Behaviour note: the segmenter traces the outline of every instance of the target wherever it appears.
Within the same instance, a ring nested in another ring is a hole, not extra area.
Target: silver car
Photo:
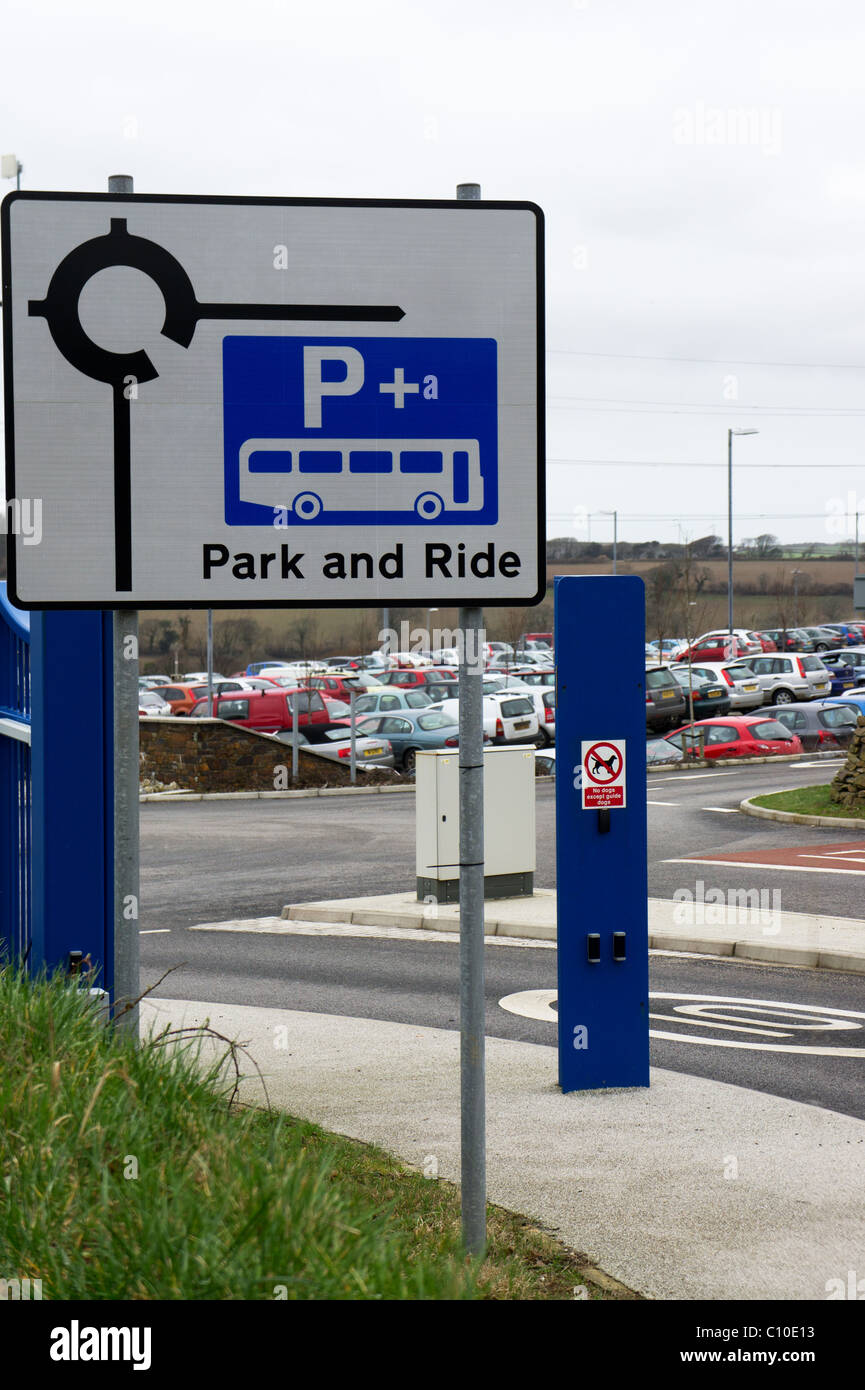
[[[831,695],[831,676],[819,656],[802,653],[773,653],[751,659],[750,664],[761,686],[765,703],[771,705],[791,704],[799,700],[821,698]]]
[[[761,706],[765,697],[752,663],[758,658],[749,657],[747,662],[741,659],[727,662],[701,662],[691,666],[692,678],[699,680],[707,680],[720,685],[725,689],[730,701],[730,713],[750,711]],[[678,663],[673,669],[677,672],[683,672],[687,675],[688,668],[687,663]]]

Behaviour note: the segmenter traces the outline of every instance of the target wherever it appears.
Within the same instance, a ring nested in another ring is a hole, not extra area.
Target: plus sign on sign
[[[3,301],[11,592],[23,608],[533,603],[544,595],[542,213],[532,203],[332,201],[13,193],[3,203]]]

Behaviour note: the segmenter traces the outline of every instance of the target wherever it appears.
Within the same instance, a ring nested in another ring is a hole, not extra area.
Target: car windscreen
[[[788,741],[795,737],[788,728],[777,719],[767,719],[749,726],[750,737],[760,740],[779,740]]]
[[[857,725],[857,714],[848,706],[838,706],[836,707],[825,707],[819,714],[820,722],[828,727],[853,726]]]
[[[808,671],[822,671],[826,669],[823,662],[819,657],[814,656],[801,656],[800,660],[803,670]]]
[[[648,668],[646,671],[646,684],[648,689],[665,688],[675,688],[677,684],[676,679],[668,669],[664,668],[658,668],[654,669]]]
[[[513,717],[521,715],[533,713],[534,707],[531,701],[526,698],[519,697],[510,699],[503,700],[501,704],[501,709],[503,714],[508,717]]]
[[[405,703],[408,708],[424,708],[432,703],[432,698],[426,691],[416,690],[410,690],[406,692]]]
[[[440,711],[432,711],[419,717],[417,721],[417,727],[424,730],[434,730],[449,727],[457,726],[458,721]]]

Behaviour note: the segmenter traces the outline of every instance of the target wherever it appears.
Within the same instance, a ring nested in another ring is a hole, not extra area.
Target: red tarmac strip
[[[687,856],[688,862],[713,862],[754,866],[778,866],[787,868],[818,869],[833,871],[865,872],[865,840],[836,842],[832,844],[811,843],[803,846],[751,850],[737,853],[719,853]]]

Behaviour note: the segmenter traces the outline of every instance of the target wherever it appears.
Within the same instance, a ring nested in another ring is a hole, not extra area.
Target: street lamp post
[[[613,575],[617,574],[617,510],[602,510],[601,515],[611,515],[613,519]]]
[[[794,627],[798,627],[799,623],[798,594],[798,582],[799,578],[804,572],[797,569],[792,572],[794,597]]]
[[[732,439],[734,435],[748,435],[760,433],[757,429],[750,428],[740,429],[728,428],[728,633],[732,639],[733,633],[733,515],[732,492]]]

